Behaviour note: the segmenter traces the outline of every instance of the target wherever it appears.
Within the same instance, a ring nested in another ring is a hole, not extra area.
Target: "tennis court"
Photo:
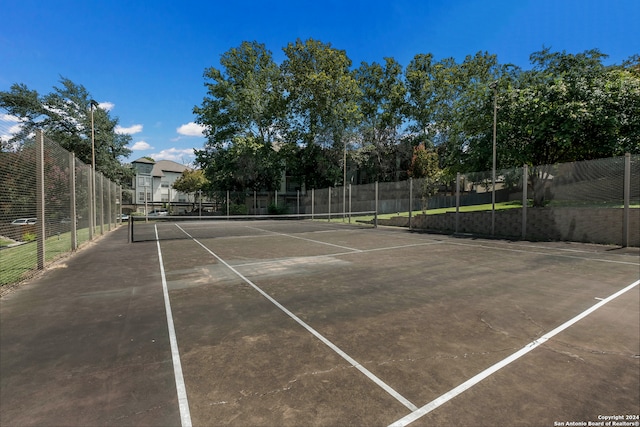
[[[148,304],[139,310],[154,310],[154,321],[127,324],[141,334],[145,328],[168,331],[140,357],[159,360],[145,386],[145,395],[163,395],[161,406],[148,397],[116,406],[121,413],[118,424],[192,425],[381,425],[510,425],[551,426],[612,421],[637,423],[640,410],[640,259],[638,249],[558,242],[550,243],[515,242],[412,233],[407,230],[317,221],[274,221],[266,220],[135,224],[140,243],[111,245],[120,251],[120,270],[140,271],[137,280]],[[107,425],[110,418],[96,410],[95,424]],[[122,347],[129,335],[121,334],[112,338]],[[111,384],[129,391],[125,377]],[[111,297],[106,292],[99,297],[103,303]],[[131,307],[133,290],[126,299]],[[164,307],[158,300],[164,294]]]

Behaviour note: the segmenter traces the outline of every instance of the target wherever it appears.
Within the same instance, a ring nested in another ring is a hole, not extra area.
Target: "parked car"
[[[125,214],[119,214],[118,217],[121,221],[128,221],[129,219],[129,215]]]
[[[150,216],[163,216],[168,215],[168,211],[164,209],[161,209],[157,210],[153,210],[147,215]]]
[[[31,225],[36,224],[37,220],[37,218],[21,218],[13,220],[11,224],[16,225]]]

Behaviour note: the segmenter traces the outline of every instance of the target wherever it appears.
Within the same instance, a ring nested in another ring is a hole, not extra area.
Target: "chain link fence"
[[[295,193],[274,193],[232,194],[230,204],[236,208],[219,213],[233,215],[236,211],[245,214],[330,214],[332,218],[350,218],[354,215],[364,214],[383,225],[393,225],[441,232],[533,240],[560,240],[631,246],[640,246],[640,155],[627,155],[615,158],[496,170],[495,186],[492,171],[475,172],[458,175],[447,182],[422,179],[307,190]],[[278,212],[264,210],[265,203],[279,207]]]
[[[55,260],[75,250],[84,243],[116,227],[120,221],[120,187],[98,173],[94,174],[92,168],[39,132],[33,137],[10,147],[7,142],[12,132],[10,128],[14,122],[8,121],[4,112],[0,111],[5,119],[0,122],[0,138],[4,139],[0,153],[0,262],[0,286],[15,283],[30,277]]]

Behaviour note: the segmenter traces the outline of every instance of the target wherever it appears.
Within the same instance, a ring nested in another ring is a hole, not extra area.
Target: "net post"
[[[629,208],[630,202],[631,173],[631,156],[629,152],[625,153],[624,170],[624,205],[623,222],[623,226],[622,247],[628,247],[629,243],[629,239],[630,229],[629,225],[630,217],[630,212]]]
[[[300,191],[299,189],[295,191],[297,192],[296,196],[296,209],[298,216],[300,213]]]
[[[522,181],[522,233],[521,237],[523,240],[526,239],[527,227],[527,220],[528,198],[528,164],[523,164]]]
[[[257,215],[257,192],[258,191],[254,190],[253,195],[254,196],[253,199],[254,199],[253,201],[254,215]]]
[[[229,190],[227,190],[226,195],[226,211],[227,218],[230,214],[230,197]]]
[[[315,201],[315,190],[316,189],[312,188],[311,193],[311,218],[313,221],[314,217]]]
[[[42,129],[38,129],[36,133],[36,214],[37,220],[36,224],[37,230],[37,268],[40,270],[44,269],[45,259],[45,213],[44,168],[44,137]]]

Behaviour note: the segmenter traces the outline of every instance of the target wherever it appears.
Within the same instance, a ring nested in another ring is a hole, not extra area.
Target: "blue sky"
[[[576,53],[595,48],[609,55],[608,64],[619,63],[633,54],[640,54],[640,0],[412,0],[385,1],[377,0],[272,1],[118,0],[109,1],[41,0],[0,0],[0,90],[7,91],[13,83],[23,83],[42,94],[51,93],[62,76],[85,87],[94,98],[119,118],[122,132],[131,133],[133,154],[125,162],[144,156],[187,163],[193,160],[193,148],[201,149],[206,141],[194,124],[193,106],[200,105],[205,94],[203,71],[209,67],[220,68],[219,59],[224,52],[246,40],[264,43],[279,64],[284,58],[282,48],[298,39],[313,38],[345,50],[355,68],[362,62],[382,62],[384,57],[393,57],[405,67],[416,54],[432,52],[437,60],[452,56],[458,61],[479,51],[497,54],[499,61],[529,68],[529,55],[545,46],[557,51]]]

